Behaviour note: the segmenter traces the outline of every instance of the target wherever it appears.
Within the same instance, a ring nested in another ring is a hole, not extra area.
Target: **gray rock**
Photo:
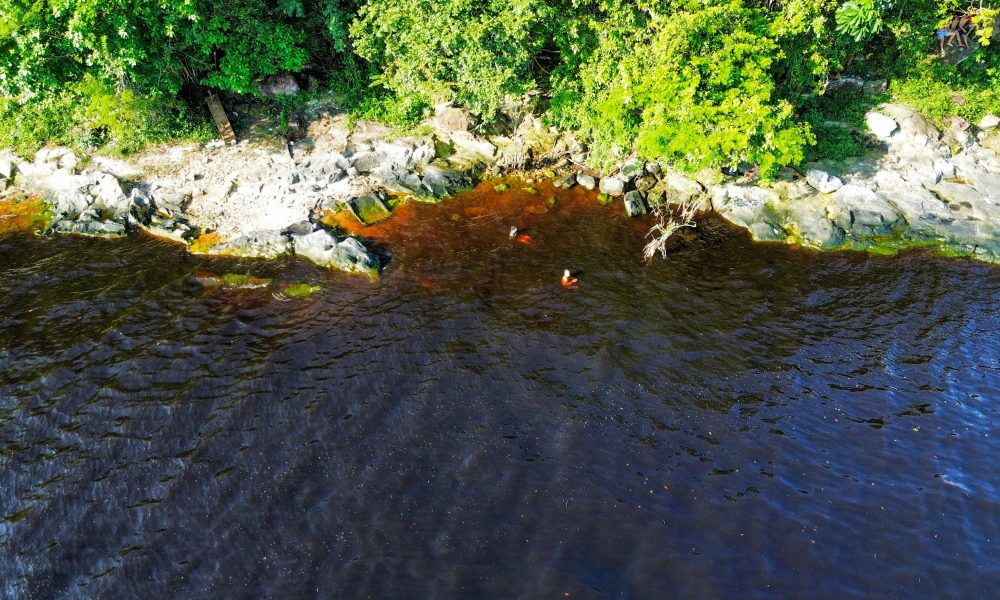
[[[903,143],[913,146],[922,147],[941,138],[941,133],[929,120],[905,106],[894,104],[884,104],[879,108],[897,122],[902,136],[897,140],[893,140],[894,143]]]
[[[269,75],[258,87],[259,91],[262,95],[267,97],[282,96],[295,96],[300,92],[300,88],[296,79],[290,74]]]
[[[418,195],[425,193],[424,189],[422,188],[420,176],[413,172],[406,172],[401,174],[394,174],[392,178],[387,178],[382,180],[387,190],[398,193]]]
[[[831,95],[846,92],[858,92],[863,90],[865,84],[864,80],[860,78],[847,76],[848,77],[842,77],[828,81],[824,92]]]
[[[630,217],[648,214],[648,210],[645,203],[643,193],[635,190],[625,194],[624,199],[624,205],[626,214]]]
[[[854,184],[847,184],[833,193],[833,205],[830,211],[834,224],[858,238],[870,238],[888,234],[903,220],[896,210],[880,195],[873,191]]]
[[[863,85],[862,90],[865,95],[880,95],[886,93],[887,89],[887,79],[878,79],[874,80],[865,81]]]
[[[964,210],[977,213],[971,216],[984,219],[990,218],[989,209],[983,206],[985,204],[983,196],[977,189],[971,186],[959,183],[943,181],[935,185],[927,186],[929,190],[938,196],[942,201],[946,203],[953,212],[960,212]]]
[[[555,180],[554,185],[559,188],[563,189],[567,189],[573,186],[577,182],[577,177],[575,173],[570,173]]]
[[[466,131],[457,131],[452,133],[450,137],[451,141],[456,148],[479,155],[487,159],[493,159],[496,155],[496,146],[486,140],[477,137]]]
[[[620,177],[626,181],[629,181],[638,176],[642,175],[645,169],[645,163],[638,159],[634,158],[626,161],[620,169]]]
[[[386,220],[391,216],[391,212],[383,200],[383,194],[375,192],[371,192],[352,199],[348,204],[352,213],[363,225],[371,225]]]
[[[63,169],[74,172],[79,163],[78,159],[71,149],[64,147],[52,147],[39,150],[35,155],[35,165],[51,171],[56,170]]]
[[[817,190],[823,193],[833,193],[842,187],[843,183],[839,178],[819,169],[810,169],[805,176],[808,184]]]
[[[714,208],[729,221],[749,230],[756,240],[783,240],[785,236],[782,225],[773,206],[781,200],[775,191],[752,186],[725,185],[727,186],[713,186],[710,190],[712,194]]]
[[[625,182],[620,179],[615,177],[603,177],[599,183],[599,191],[602,193],[613,196],[618,196],[624,193]]]
[[[669,171],[664,178],[667,186],[666,191],[666,197],[668,202],[677,203],[690,202],[703,193],[704,189],[700,183],[681,174],[673,171]]]
[[[979,194],[985,198],[989,198],[993,204],[1000,206],[1000,174],[979,169],[975,170],[970,170],[964,169],[956,174],[960,176],[970,185],[976,189]]]
[[[353,237],[349,237],[339,242],[329,232],[318,230],[306,235],[293,235],[292,237],[296,254],[311,261],[320,266],[328,268],[334,268],[347,272],[377,275],[380,264],[377,258]]]
[[[12,179],[16,171],[16,167],[13,161],[4,157],[0,157],[0,179]]]
[[[299,236],[307,235],[316,230],[315,226],[310,222],[305,220],[292,224],[282,230],[282,234],[290,236],[298,235]]]
[[[955,147],[964,148],[970,145],[970,144],[974,138],[968,130],[958,127],[953,127],[945,130],[942,141],[950,147]]]
[[[792,203],[788,211],[787,224],[795,229],[801,238],[802,243],[811,247],[824,248],[834,248],[843,244],[845,236],[845,231],[832,223],[826,216],[826,211],[820,198],[813,202],[806,201]]]
[[[117,178],[109,174],[98,172],[93,175],[93,182],[89,187],[89,192],[93,198],[92,206],[98,210],[112,212],[117,219],[123,218],[128,212],[130,202],[122,190]]]
[[[895,153],[886,157],[887,164],[892,164],[891,161],[896,161],[892,168],[906,180],[914,183],[927,184],[933,184],[940,180],[940,174],[936,167],[936,160],[932,154],[910,146],[895,147]]]
[[[171,213],[177,213],[185,211],[191,200],[191,195],[186,193],[167,190],[157,190],[152,201],[157,208],[163,209]]]
[[[65,216],[74,220],[88,210],[92,201],[92,197],[82,191],[76,190],[65,190],[52,195],[46,196],[55,214]]]
[[[365,174],[374,172],[383,164],[384,156],[379,153],[373,152],[362,152],[351,157],[351,164],[357,172]]]
[[[583,173],[578,173],[576,176],[576,180],[579,185],[585,189],[591,191],[595,189],[597,185],[597,183],[594,177],[590,175]]]
[[[763,221],[761,222],[754,222],[746,226],[753,239],[759,241],[782,241],[788,238],[782,228],[769,222]]]
[[[293,156],[297,159],[302,155],[312,152],[315,148],[315,140],[311,137],[307,136],[295,141],[289,142]]]
[[[101,237],[117,237],[125,235],[127,229],[123,224],[112,221],[107,221],[84,219],[79,221],[65,220],[61,220],[55,223],[53,229],[59,232]]]
[[[382,162],[403,168],[407,168],[413,164],[413,149],[412,144],[404,140],[397,140],[392,142],[380,141],[375,142],[374,147],[376,153],[382,157]]]
[[[151,222],[156,210],[156,206],[152,197],[143,189],[137,187],[132,189],[128,197],[129,206],[130,206],[129,212],[139,224],[147,225]]]
[[[435,115],[431,120],[431,124],[434,129],[442,133],[449,134],[456,131],[467,131],[470,127],[472,123],[471,119],[467,113],[460,109],[452,106],[448,103],[438,104],[435,108]]]
[[[937,175],[936,179],[941,179],[954,178],[956,175],[956,166],[947,159],[939,158],[934,161],[933,168]]]
[[[414,166],[421,167],[433,161],[436,157],[436,152],[435,145],[432,140],[428,139],[417,144],[414,148],[411,155],[411,164]]]
[[[646,193],[646,203],[647,207],[654,208],[663,205],[666,201],[666,194],[659,189],[655,188]],[[697,210],[703,210],[703,207],[698,207]]]
[[[468,176],[460,172],[439,167],[433,164],[425,166],[422,173],[422,178],[421,187],[434,197],[442,197],[467,188],[471,186],[471,181]]]
[[[988,114],[982,118],[978,124],[978,128],[982,130],[988,130],[996,128],[1000,123],[1000,117],[992,114]]]
[[[888,139],[898,128],[898,124],[891,118],[876,112],[868,112],[866,115],[866,124],[869,130],[878,138],[884,140]]]
[[[941,225],[954,220],[953,214],[940,199],[922,186],[912,184],[906,181],[896,171],[880,170],[874,178],[878,185],[878,192],[903,216],[913,233],[920,236],[936,236]]]

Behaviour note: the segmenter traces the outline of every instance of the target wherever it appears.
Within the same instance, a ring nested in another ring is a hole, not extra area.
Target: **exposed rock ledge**
[[[322,114],[312,120],[303,138],[287,145],[186,146],[161,149],[128,162],[95,157],[83,170],[76,156],[65,148],[42,149],[31,163],[18,160],[9,153],[0,153],[0,192],[10,185],[44,196],[52,211],[51,231],[116,237],[137,228],[187,244],[192,252],[247,257],[297,255],[326,267],[375,275],[380,268],[378,258],[355,238],[338,236],[321,224],[329,211],[348,210],[364,223],[389,217],[388,193],[433,201],[470,185],[478,173],[546,166],[558,169],[585,163],[585,149],[570,136],[547,128],[529,114],[509,136],[479,137],[470,132],[470,119],[458,109],[440,105],[426,136],[393,138],[390,130],[369,122],[350,127],[342,115]],[[629,159],[602,178],[595,169],[568,170],[554,182],[560,187],[578,186],[599,190],[602,203],[621,198],[626,212],[633,217],[660,203],[694,202],[702,210],[713,209],[760,240],[782,241],[826,249],[891,249],[924,245],[1000,263],[1000,132],[997,119],[988,117],[975,127],[957,118],[944,134],[922,117],[899,105],[884,105],[866,118],[870,134],[884,145],[884,151],[848,161],[806,165],[804,176],[788,168],[777,181],[756,185],[714,172],[689,178],[661,164]]]
[[[996,153],[1000,146],[997,118],[986,117],[977,127],[957,117],[943,133],[920,115],[903,106],[886,104],[866,116],[868,132],[884,145],[884,151],[861,159],[805,165],[806,177],[791,177],[764,185],[717,184],[709,186],[713,208],[732,222],[748,229],[755,239],[782,241],[826,249],[895,249],[927,245],[949,253],[1000,263],[1000,162]]]

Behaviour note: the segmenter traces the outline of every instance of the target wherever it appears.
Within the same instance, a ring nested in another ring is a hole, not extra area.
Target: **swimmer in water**
[[[577,283],[578,279],[574,277],[569,269],[565,269],[561,281],[563,286],[568,287],[572,286]]]
[[[517,236],[518,232],[518,228],[515,226],[511,226],[509,234],[509,239],[513,239]]]

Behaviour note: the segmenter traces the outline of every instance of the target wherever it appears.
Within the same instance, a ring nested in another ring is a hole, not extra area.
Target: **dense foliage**
[[[978,36],[985,46],[957,68],[940,64],[934,55],[934,32],[959,5],[954,0],[559,0],[164,0],[0,0],[0,143],[24,150],[48,141],[134,150],[142,144],[198,130],[202,97],[209,89],[233,95],[254,95],[261,80],[275,73],[306,71],[323,79],[350,109],[396,122],[416,122],[442,100],[464,105],[488,124],[500,121],[508,101],[538,88],[550,123],[577,130],[591,140],[593,162],[608,163],[634,151],[648,157],[663,157],[689,168],[757,163],[764,174],[809,157],[846,155],[864,149],[841,128],[829,125],[845,110],[856,118],[861,112],[822,101],[825,84],[833,77],[848,74],[891,79],[891,93],[940,119],[951,113],[973,118],[1000,108],[1000,55],[989,39],[996,10],[980,10]]]

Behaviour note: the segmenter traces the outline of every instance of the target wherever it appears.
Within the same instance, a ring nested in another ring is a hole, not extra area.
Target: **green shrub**
[[[594,140],[595,160],[606,164],[634,145],[648,158],[664,158],[684,167],[735,166],[741,163],[759,164],[765,177],[782,165],[798,163],[813,136],[807,123],[795,121],[793,104],[781,98],[772,71],[781,60],[782,51],[762,13],[737,1],[662,14],[648,20],[645,26],[624,28],[618,35],[602,37],[577,76],[571,80],[572,73],[562,74],[552,106],[555,121],[577,127]]]
[[[891,90],[895,100],[912,106],[939,126],[944,126],[946,117],[956,115],[976,123],[986,113],[1000,114],[1000,74],[993,68],[977,68],[974,63],[967,66],[963,64],[957,68],[935,63],[923,64],[908,76],[892,83]]]
[[[489,122],[498,114],[506,95],[520,95],[536,86],[532,76],[533,59],[548,37],[543,31],[559,17],[547,3],[540,0],[453,0],[446,2],[428,2],[421,0],[369,0],[360,10],[350,30],[357,53],[377,67],[374,83],[382,86],[395,96],[398,107],[390,109],[389,115],[407,116],[419,105],[431,105],[443,101],[457,101]]]
[[[130,154],[149,145],[179,138],[206,139],[211,133],[209,127],[191,116],[181,102],[141,96],[130,90],[117,92],[91,77],[85,77],[83,81],[68,88],[60,94],[46,95],[22,106],[9,100],[0,104],[0,147],[11,147],[26,157],[46,144],[67,145],[79,151],[99,149],[120,154]]]

